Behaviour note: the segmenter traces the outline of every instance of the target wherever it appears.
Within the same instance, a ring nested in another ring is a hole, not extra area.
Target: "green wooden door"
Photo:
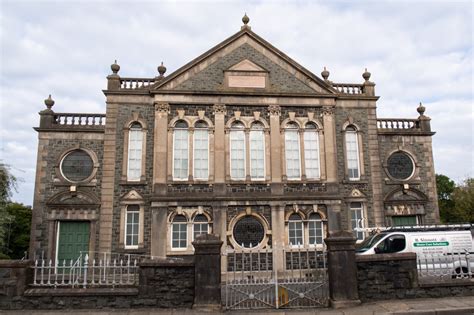
[[[57,252],[58,262],[62,263],[65,259],[68,263],[71,259],[76,260],[79,256],[81,252],[87,252],[89,248],[89,229],[90,227],[89,222],[79,221],[60,221],[58,225],[59,231],[59,235]]]
[[[392,218],[393,226],[410,226],[417,225],[417,220],[416,216],[393,216]]]

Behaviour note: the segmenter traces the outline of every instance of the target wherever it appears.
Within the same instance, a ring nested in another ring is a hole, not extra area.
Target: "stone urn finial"
[[[51,94],[49,94],[48,98],[44,100],[44,102],[48,110],[52,110],[51,109],[55,102],[51,97]]]
[[[115,60],[114,64],[111,65],[111,69],[114,75],[117,75],[118,71],[119,73],[120,67],[117,63],[117,60]]]
[[[419,116],[424,116],[424,113],[426,109],[425,106],[422,105],[422,102],[420,102],[418,107],[417,110],[417,112],[421,115]]]
[[[246,12],[242,18],[242,22],[245,24],[243,25],[247,25],[249,22],[249,18],[246,14]]]
[[[365,71],[362,75],[362,76],[364,79],[364,80],[368,82],[370,78],[371,74],[371,73],[367,71],[367,68],[365,68]]]
[[[161,62],[161,65],[157,67],[157,69],[160,75],[160,77],[163,77],[167,69],[163,64],[163,62]]]
[[[327,81],[330,74],[329,70],[328,72],[325,66],[324,69],[321,73],[321,75],[325,81]]]

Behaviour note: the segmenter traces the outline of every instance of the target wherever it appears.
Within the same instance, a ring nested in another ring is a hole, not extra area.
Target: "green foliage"
[[[437,174],[436,176],[436,180],[441,221],[445,223],[465,223],[467,222],[474,223],[474,178],[469,178],[457,185],[445,175]]]
[[[456,187],[452,195],[455,205],[454,211],[454,215],[459,222],[465,222],[474,223],[474,178],[469,178]]]
[[[4,238],[3,240],[4,246],[1,254],[7,255],[12,259],[21,259],[24,255],[24,254],[28,249],[30,237],[30,233],[32,212],[31,208],[18,203],[9,203],[6,207],[7,218],[4,222]]]
[[[4,248],[5,223],[9,218],[7,211],[7,206],[10,201],[10,198],[13,190],[16,190],[17,178],[11,174],[9,165],[0,162],[0,248]]]
[[[440,174],[436,174],[436,181],[438,197],[438,201],[441,221],[445,223],[452,222],[456,221],[453,211],[454,207],[454,202],[452,198],[452,195],[454,191],[456,186],[454,181],[453,181],[448,177],[444,175]]]

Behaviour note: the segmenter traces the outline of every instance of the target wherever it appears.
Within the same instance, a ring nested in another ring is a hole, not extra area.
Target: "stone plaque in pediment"
[[[137,200],[143,200],[143,198],[137,191],[133,190],[131,190],[131,191],[125,194],[121,199],[124,200],[136,201]]]

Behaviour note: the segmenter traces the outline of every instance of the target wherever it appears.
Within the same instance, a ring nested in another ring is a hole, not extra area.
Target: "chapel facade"
[[[153,78],[126,78],[119,75],[120,66],[115,62],[107,79],[105,114],[56,113],[50,96],[45,102],[47,108],[40,112],[39,137],[30,255],[54,260],[73,259],[79,251],[121,253],[160,257],[190,256],[193,252],[192,240],[201,233],[218,234],[224,243],[223,249],[253,249],[300,247],[323,247],[328,231],[350,230],[359,241],[364,239],[368,227],[438,223],[439,219],[432,149],[430,118],[424,115],[425,109],[420,103],[417,118],[377,118],[377,98],[370,72],[364,71],[362,83],[336,83],[329,80],[329,72],[324,68],[319,77],[308,70],[253,32],[244,17],[242,30],[167,76],[163,64],[158,67],[159,75]]]

